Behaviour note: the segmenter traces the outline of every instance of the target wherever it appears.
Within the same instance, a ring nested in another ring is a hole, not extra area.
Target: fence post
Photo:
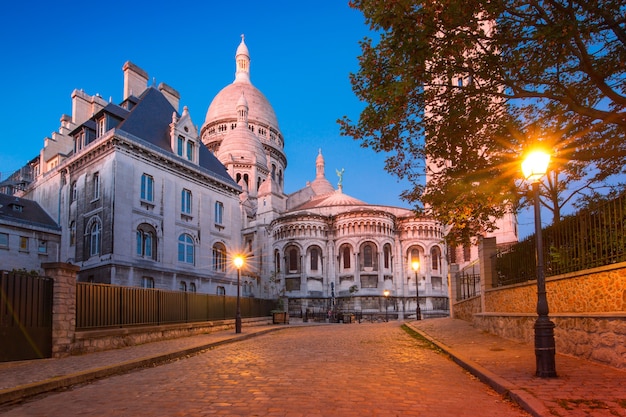
[[[497,250],[496,241],[496,237],[486,238],[481,237],[479,240],[479,255],[481,290],[480,292],[481,296],[481,312],[486,312],[486,289],[493,288],[493,284],[495,276],[495,257]]]
[[[74,340],[76,325],[76,286],[77,274],[81,267],[72,264],[57,262],[50,263],[42,263],[42,267],[45,271],[45,275],[53,279],[54,284],[53,295],[52,338],[52,357],[61,357],[70,355],[71,345]]]

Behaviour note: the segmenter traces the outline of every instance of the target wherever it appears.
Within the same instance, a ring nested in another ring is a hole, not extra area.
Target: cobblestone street
[[[3,416],[211,416],[499,416],[524,416],[528,415],[464,371],[445,356],[436,352],[427,344],[413,338],[395,323],[337,325],[291,328],[206,351],[194,356],[156,367],[111,377],[61,392],[51,393],[6,410]]]

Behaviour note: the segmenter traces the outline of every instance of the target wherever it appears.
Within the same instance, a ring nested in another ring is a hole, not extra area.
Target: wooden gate
[[[44,358],[51,357],[52,343],[52,322],[53,282],[51,278],[35,276],[16,272],[0,271],[0,362]]]

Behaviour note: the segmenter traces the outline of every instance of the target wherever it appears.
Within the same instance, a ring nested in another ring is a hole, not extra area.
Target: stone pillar
[[[458,286],[457,275],[459,271],[459,264],[450,264],[448,271],[448,291],[450,314],[450,318],[455,318],[454,307],[457,301],[457,291]]]
[[[479,251],[480,274],[481,290],[481,312],[486,312],[486,305],[485,298],[487,289],[493,288],[493,284],[495,276],[495,257],[497,253],[496,238],[492,237],[493,238],[480,238],[478,247]]]
[[[53,279],[54,283],[53,296],[52,339],[52,357],[61,357],[70,355],[71,344],[74,340],[76,324],[76,284],[77,274],[80,269],[78,266],[66,263],[56,262],[50,263],[42,263],[42,267],[45,271],[45,275]]]

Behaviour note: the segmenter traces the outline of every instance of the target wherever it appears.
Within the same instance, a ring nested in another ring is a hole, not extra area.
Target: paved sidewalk
[[[500,393],[509,397],[534,416],[626,416],[626,372],[587,361],[557,354],[557,378],[543,379],[534,376],[535,359],[533,346],[514,342],[485,333],[460,320],[444,318],[407,322],[407,324],[449,354],[453,360]],[[216,346],[299,325],[316,325],[316,324],[269,325],[244,327],[242,334],[235,334],[233,330],[152,343],[109,351],[64,358],[0,363],[0,405],[14,403],[31,396],[143,367],[149,367],[188,356]]]
[[[534,348],[532,344],[510,341],[476,329],[467,322],[456,319],[445,318],[408,322],[410,326],[450,355],[454,361],[500,393],[509,397],[534,416],[626,416],[626,371],[620,370],[585,360],[559,354],[557,349],[556,362],[557,378],[539,378],[535,376],[535,361]]]

